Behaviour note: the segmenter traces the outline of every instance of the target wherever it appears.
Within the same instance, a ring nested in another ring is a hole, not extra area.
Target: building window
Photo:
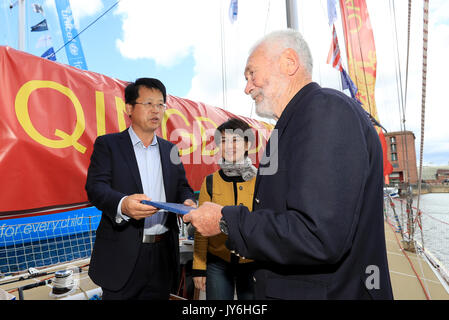
[[[392,153],[391,156],[391,160],[393,161],[397,161],[397,153]]]
[[[396,144],[391,144],[391,151],[392,153],[396,153],[397,152],[396,148]]]
[[[396,141],[395,137],[390,137],[390,140],[391,144],[395,144],[396,142]]]

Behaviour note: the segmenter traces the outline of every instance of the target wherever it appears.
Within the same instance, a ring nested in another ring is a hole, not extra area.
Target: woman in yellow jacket
[[[231,118],[217,128],[214,136],[216,144],[219,148],[222,156],[218,163],[221,168],[209,176],[202,182],[199,198],[199,205],[207,201],[223,205],[246,205],[251,211],[253,201],[255,181],[257,170],[252,164],[251,160],[248,156],[248,151],[254,140],[254,134],[247,123],[237,118]],[[195,287],[201,290],[206,290],[206,300],[234,300],[234,290],[236,290],[238,300],[251,300],[254,296],[253,291],[252,260],[241,258],[230,252],[226,247],[227,236],[222,233],[212,237],[204,237],[195,231],[194,251],[192,273]]]

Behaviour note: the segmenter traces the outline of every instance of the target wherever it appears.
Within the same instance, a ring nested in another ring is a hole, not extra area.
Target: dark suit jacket
[[[272,141],[273,135],[267,145],[270,160],[268,164],[261,163],[257,177],[253,213],[241,206],[224,207],[222,213],[229,226],[228,247],[242,256],[257,260],[257,269],[255,273],[256,299],[392,299],[392,294],[386,252],[383,215],[383,165],[381,145],[377,133],[359,104],[342,93],[331,89],[324,89],[315,83],[310,83],[298,92],[285,109],[275,127],[278,135],[278,142]],[[263,175],[262,170],[277,164],[276,174]]]
[[[90,262],[89,275],[94,282],[104,288],[114,291],[121,289],[128,280],[137,259],[143,235],[144,219],[138,221],[133,219],[117,224],[115,219],[118,205],[122,197],[136,193],[143,193],[143,189],[136,159],[129,133],[127,129],[122,132],[100,136],[96,139],[87,176],[86,189],[88,197],[92,204],[102,211],[102,217],[96,233],[96,239]],[[188,199],[194,199],[194,194],[187,181],[182,163],[173,164],[170,159],[170,154],[179,159],[177,149],[175,145],[161,138],[157,137],[160,153],[166,198],[167,202],[181,203]],[[174,264],[178,273],[179,267],[179,243],[178,236],[179,230],[175,213],[167,216],[167,224],[173,245],[172,249],[168,254],[172,255]],[[179,275],[175,273],[175,283]]]

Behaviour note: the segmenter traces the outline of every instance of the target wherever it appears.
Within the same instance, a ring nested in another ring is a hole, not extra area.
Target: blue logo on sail
[[[69,64],[80,69],[87,70],[87,66],[79,37],[77,38],[78,32],[74,25],[73,17],[70,5],[68,0],[55,0],[56,8],[58,13],[60,25],[63,37],[64,43],[66,44],[65,48]]]

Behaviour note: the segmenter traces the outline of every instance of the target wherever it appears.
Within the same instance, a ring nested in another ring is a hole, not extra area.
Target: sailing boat
[[[1,83],[10,83],[9,91],[2,92],[2,100],[11,109],[2,116],[1,128],[6,128],[10,152],[1,164],[5,170],[1,174],[18,185],[9,185],[3,194],[5,201],[0,201],[5,207],[1,210],[4,214],[0,221],[2,236],[12,242],[5,242],[5,247],[13,247],[15,261],[19,258],[18,250],[26,251],[17,242],[31,243],[36,241],[35,235],[42,242],[54,237],[65,238],[67,234],[54,234],[58,226],[65,228],[74,234],[84,234],[83,240],[77,238],[65,240],[72,249],[78,241],[88,249],[94,239],[99,217],[94,208],[77,208],[87,205],[86,199],[73,197],[81,193],[90,146],[97,135],[124,129],[129,124],[123,114],[123,93],[124,82],[97,74],[72,68],[28,55],[10,48],[1,47],[0,53],[2,69]],[[206,133],[214,124],[234,115],[226,111],[201,103],[170,96],[167,103],[169,107],[159,134],[180,144],[182,155],[190,162],[186,164],[189,180],[196,191],[202,177],[215,170],[214,164],[209,166],[204,163],[195,163],[195,159],[214,155],[216,151]],[[91,298],[102,294],[85,276],[89,257],[65,264],[59,263],[50,269],[39,266],[35,270],[25,267],[29,272],[24,275],[9,271],[0,282],[0,287],[19,298],[31,299],[58,298]],[[401,299],[401,292],[415,292],[406,288],[401,280],[395,283],[399,276],[407,273],[408,264],[396,263],[395,259],[402,254],[398,246],[394,247],[394,233],[386,223],[386,235],[389,246],[389,262],[395,297]],[[252,152],[255,157],[270,134],[271,125],[252,119],[244,118],[259,132],[259,143]],[[45,105],[54,100],[58,107],[68,105],[68,115],[57,110],[42,119],[32,105]],[[429,279],[433,271],[418,251],[416,258],[429,273],[424,280],[440,289],[444,288],[439,279]],[[30,186],[34,187],[28,199],[19,198],[17,190]],[[34,164],[26,163],[28,155],[13,152],[32,149]],[[50,126],[50,134],[58,130],[59,134],[48,140],[40,130]],[[43,193],[52,195],[51,203],[42,202]],[[23,168],[28,170],[22,176],[10,168]],[[37,78],[36,74],[46,74],[50,77],[43,82]],[[75,127],[62,121],[68,116],[72,117]],[[48,287],[51,279],[58,290]],[[58,102],[60,93],[68,101]],[[23,217],[36,220],[11,221]],[[413,275],[406,283],[414,282],[417,276]],[[25,291],[24,286],[30,285],[35,286]],[[54,211],[64,216],[53,217]],[[46,182],[40,179],[41,175],[47,176]],[[57,161],[64,158],[64,167]],[[444,291],[437,291],[445,299]],[[36,171],[41,174],[34,180]],[[58,272],[66,270],[71,268],[72,272]],[[61,193],[61,186],[68,191]],[[53,291],[63,293],[50,295]],[[178,135],[171,135],[178,129]],[[29,143],[34,147],[25,148]],[[432,293],[433,298],[438,297]]]

